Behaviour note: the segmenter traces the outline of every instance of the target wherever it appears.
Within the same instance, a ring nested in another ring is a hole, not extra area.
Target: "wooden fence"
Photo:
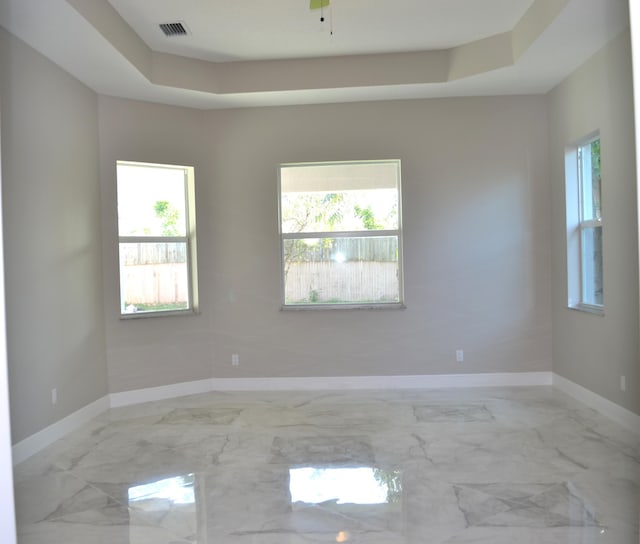
[[[143,243],[120,243],[120,256],[121,264],[125,266],[140,265],[166,264],[171,263],[186,263],[187,251],[186,243],[182,242],[173,242],[169,243],[163,242]]]
[[[396,236],[375,237],[333,238],[319,239],[315,244],[311,245],[305,240],[299,239],[286,239],[284,244],[285,260],[289,262],[331,261],[335,254],[340,253],[348,257],[349,261],[383,262],[398,261],[398,240]]]
[[[285,263],[285,299],[288,304],[315,302],[323,303],[342,302],[391,302],[399,300],[399,291],[397,253],[397,238],[392,237],[380,239],[338,239],[329,247],[301,247],[298,242],[296,259]],[[153,305],[182,303],[188,300],[188,277],[186,261],[186,245],[182,243],[123,243],[121,247],[121,261],[125,304],[142,304]],[[330,254],[343,251],[350,259],[342,263],[330,259]]]

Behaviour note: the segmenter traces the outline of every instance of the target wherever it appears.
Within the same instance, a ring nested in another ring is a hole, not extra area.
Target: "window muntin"
[[[170,314],[195,311],[196,307],[195,272],[195,216],[193,208],[194,174],[192,167],[117,161],[118,218],[120,265],[120,299],[121,315],[127,317]]]
[[[568,270],[568,281],[569,307],[602,313],[604,308],[603,269],[603,219],[601,201],[601,164],[600,139],[597,135],[580,143],[567,151],[566,166],[567,202]]]
[[[282,270],[283,277],[282,298],[284,307],[360,307],[402,305],[400,164],[398,160],[386,161],[286,164],[280,166],[280,187],[279,196]]]

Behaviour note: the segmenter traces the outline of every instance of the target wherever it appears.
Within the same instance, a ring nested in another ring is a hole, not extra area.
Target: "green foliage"
[[[366,208],[361,208],[357,203],[354,207],[354,211],[357,217],[361,219],[364,227],[368,230],[379,230],[383,228],[383,226],[377,222],[369,204]]]
[[[322,198],[318,207],[320,212],[314,217],[316,224],[327,225],[326,230],[332,231],[337,224],[341,222],[344,216],[344,212],[343,205],[345,202],[344,194],[338,193],[327,193]]]
[[[169,201],[157,201],[154,206],[155,215],[162,221],[162,234],[165,236],[179,236],[177,225],[179,220],[179,212]]]
[[[379,484],[384,484],[387,488],[387,503],[395,503],[400,501],[402,494],[402,488],[401,471],[391,471],[375,468],[373,470],[374,477]]]
[[[376,202],[381,197],[373,195],[367,195],[365,191],[345,191],[341,192],[291,192],[282,194],[282,230],[287,233],[327,233],[343,231],[374,230],[382,230],[394,227],[397,223],[397,205],[388,207],[388,211],[376,217]],[[291,263],[309,261],[330,261],[338,247],[336,247],[337,241],[330,237],[287,240],[284,249],[284,270],[286,279]],[[347,251],[350,259],[363,260],[359,253]],[[372,238],[370,245],[376,243]],[[352,249],[353,244],[346,249]]]
[[[591,151],[592,171],[592,175],[595,177],[600,178],[601,166],[601,146],[599,138],[591,143]]]
[[[356,195],[344,193],[284,193],[282,201],[282,221],[285,232],[331,232],[341,230],[358,230],[358,222],[368,230],[377,230],[385,228],[385,223],[394,223],[397,212],[394,208],[389,212],[388,217],[376,218],[370,202],[363,203],[358,201]]]
[[[595,211],[594,215],[599,218],[601,214],[601,153],[600,138],[591,143],[591,175],[592,191],[594,202]]]

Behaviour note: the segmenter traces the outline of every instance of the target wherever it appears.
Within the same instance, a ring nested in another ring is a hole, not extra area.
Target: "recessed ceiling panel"
[[[316,57],[357,54],[445,49],[511,30],[534,0],[332,0],[331,6],[322,12],[309,10],[309,0],[280,0],[273,2],[238,0],[223,2],[212,0],[153,0],[109,0],[112,5],[152,50],[215,61]],[[184,22],[192,33],[179,39],[167,39],[159,28],[159,24],[176,20]]]

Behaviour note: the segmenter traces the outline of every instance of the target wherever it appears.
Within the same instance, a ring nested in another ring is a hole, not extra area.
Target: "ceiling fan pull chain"
[[[329,11],[330,29],[330,35],[333,36],[333,2],[330,2],[329,5]]]

